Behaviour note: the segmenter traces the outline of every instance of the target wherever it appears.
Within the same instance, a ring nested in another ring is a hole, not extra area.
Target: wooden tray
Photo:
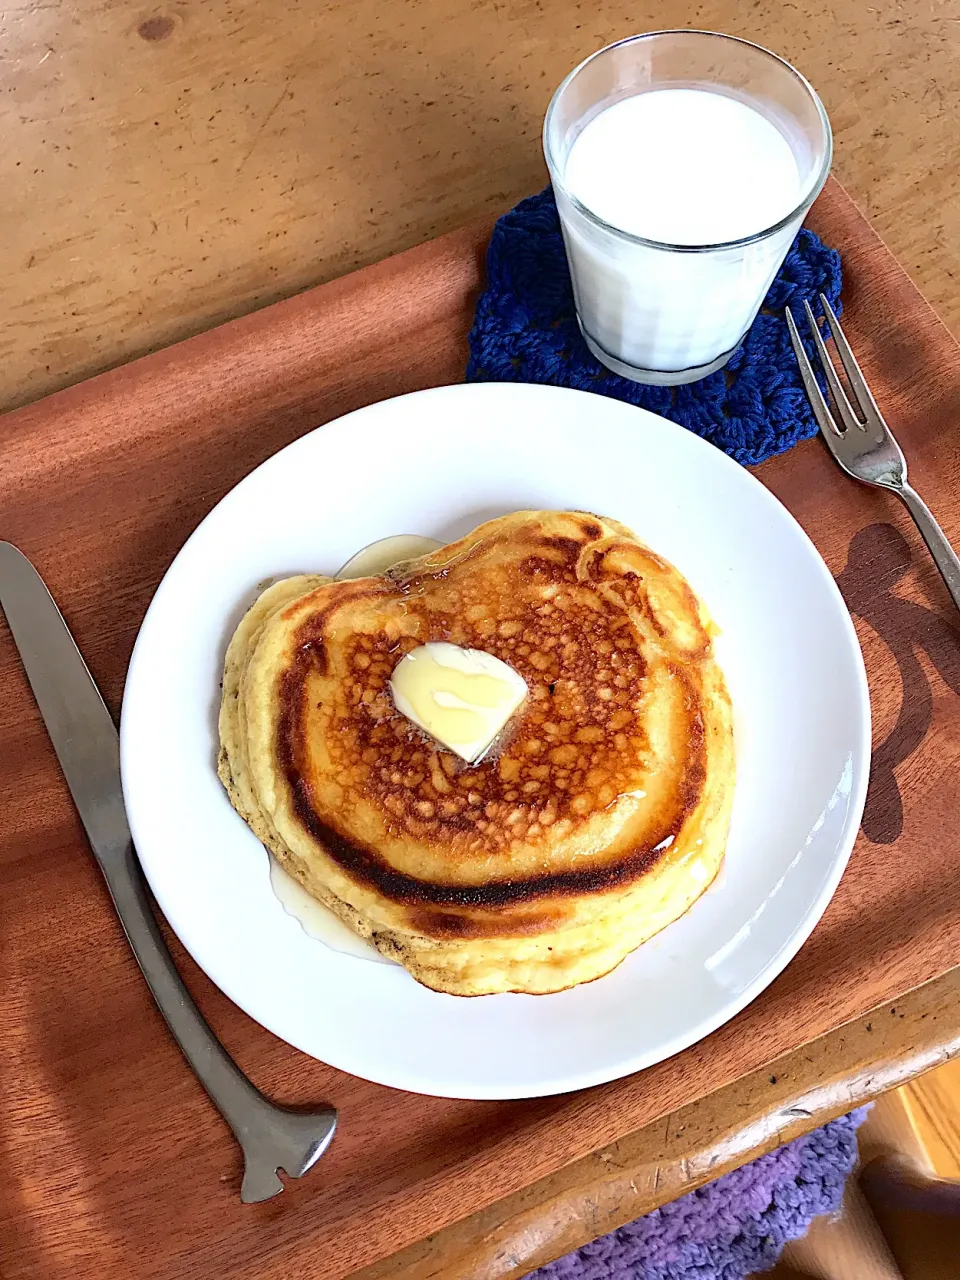
[[[815,440],[762,467],[761,475],[804,524],[839,578],[856,617],[870,673],[879,748],[865,827],[843,881],[819,928],[781,978],[734,1021],[680,1056],[626,1080],[571,1096],[527,1102],[475,1103],[424,1098],[371,1085],[318,1064],[276,1040],[229,1003],[176,947],[177,959],[204,1012],[242,1066],[267,1093],[291,1104],[330,1098],[341,1110],[341,1129],[331,1150],[309,1177],[262,1207],[240,1206],[238,1151],[164,1029],[133,963],[86,845],[5,628],[0,634],[0,924],[5,982],[0,1063],[0,1272],[6,1277],[123,1277],[339,1278],[744,1074],[954,965],[960,950],[960,657],[954,610],[914,530],[892,499],[849,483]],[[114,711],[118,709],[127,659],[150,594],[188,533],[220,497],[251,468],[305,430],[375,399],[460,378],[488,227],[459,232],[51,397],[4,418],[0,491],[2,534],[22,547],[44,573]],[[960,541],[960,351],[839,186],[829,184],[810,221],[844,255],[848,329],[910,460],[911,474],[956,543]],[[783,787],[791,786],[791,761],[783,760]]]

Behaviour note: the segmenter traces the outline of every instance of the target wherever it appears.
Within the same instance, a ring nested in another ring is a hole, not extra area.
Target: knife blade
[[[0,541],[0,603],[85,832],[105,878],[124,931],[156,1001],[182,1051],[239,1143],[245,1157],[241,1198],[246,1204],[267,1199],[284,1189],[277,1169],[299,1178],[320,1158],[333,1138],[338,1113],[330,1106],[302,1112],[271,1103],[244,1075],[223,1048],[186,990],[160,931],[129,830],[122,796],[118,733],[109,712],[56,603],[31,562],[12,544]]]
[[[119,738],[113,720],[52,596],[28,559],[11,544],[0,541],[0,601],[28,679],[76,807],[98,861],[118,851],[130,837],[120,787]]]

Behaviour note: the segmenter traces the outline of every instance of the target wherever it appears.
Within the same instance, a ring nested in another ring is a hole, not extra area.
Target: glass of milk
[[[610,369],[638,382],[672,385],[691,382],[725,365],[744,337],[808,210],[826,180],[832,157],[832,136],[825,110],[810,84],[788,63],[757,45],[717,33],[683,30],[638,35],[598,51],[573,70],[556,91],[544,121],[544,150],[561,219],[580,327],[591,352]]]

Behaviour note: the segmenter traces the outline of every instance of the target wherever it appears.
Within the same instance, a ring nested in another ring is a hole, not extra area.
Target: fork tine
[[[801,341],[798,330],[789,306],[784,309],[790,337],[797,359],[803,383],[817,422],[821,430],[828,439],[832,436],[841,436],[825,399],[816,380],[813,368]]]
[[[822,292],[820,298],[824,313],[828,320],[835,343],[852,390],[860,408],[865,417],[869,418],[871,409],[880,424],[883,424],[883,418],[837,317],[828,299]]]
[[[861,430],[863,425],[856,416],[834,367],[810,304],[805,299],[804,307],[807,320],[814,342],[831,394],[838,409],[845,428]]]

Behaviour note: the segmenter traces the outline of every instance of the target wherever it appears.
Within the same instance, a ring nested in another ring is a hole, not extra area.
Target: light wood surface
[[[836,171],[951,328],[960,332],[960,188],[960,138],[954,110],[960,88],[960,0],[807,0],[785,5],[776,0],[704,0],[685,9],[668,0],[410,0],[267,4],[253,1],[14,0],[4,7],[0,67],[0,243],[4,322],[0,336],[0,407],[18,404],[92,373],[506,207],[546,182],[538,135],[549,96],[563,75],[586,54],[634,31],[684,25],[722,30],[758,41],[789,57],[820,89],[836,134]]]
[[[930,1207],[942,1191],[942,1180],[960,1176],[955,1137],[960,1121],[960,1059],[952,1059],[881,1095],[858,1131],[859,1168],[847,1185],[840,1215],[815,1219],[805,1237],[788,1244],[777,1267],[765,1274],[771,1280],[956,1280],[956,1235]],[[924,1188],[928,1212],[904,1212],[889,1195],[877,1196],[877,1169],[899,1169],[905,1165],[914,1171],[914,1183]],[[869,1201],[860,1184],[860,1175],[874,1186]],[[922,994],[929,1000],[935,983]]]
[[[497,1202],[758,1070],[815,1038],[954,966],[960,946],[960,844],[949,835],[960,800],[960,680],[952,606],[916,533],[887,496],[850,485],[814,440],[763,466],[761,476],[809,530],[857,616],[873,693],[879,760],[864,826],[845,877],[817,929],[782,976],[733,1021],[679,1056],[623,1080],[579,1094],[525,1102],[471,1103],[417,1097],[373,1086],[303,1057],[249,1021],[175,949],[186,978],[214,1028],[260,1086],[284,1102],[332,1101],[342,1111],[339,1136],[316,1170],[274,1202],[252,1209],[237,1201],[237,1150],[172,1045],[128,956],[4,628],[0,636],[0,928],[10,992],[2,1012],[5,1050],[0,1062],[0,1266],[5,1280],[120,1273],[133,1279],[340,1279]],[[480,226],[425,246],[7,415],[0,493],[5,535],[23,547],[45,574],[110,704],[116,708],[133,637],[157,579],[198,520],[235,481],[288,440],[360,403],[460,377],[488,227]],[[845,322],[879,398],[893,409],[918,482],[954,538],[960,537],[960,465],[951,434],[960,415],[960,350],[840,188],[830,183],[814,212],[814,226],[845,251],[847,277]],[[934,1055],[955,1052],[957,1024],[941,1023]],[[863,1073],[842,1034],[832,1047],[849,1074]],[[684,1185],[664,1165],[659,1192],[664,1199]],[[617,1211],[632,1216],[640,1202],[621,1185]],[[587,1205],[577,1229],[594,1235],[600,1218]],[[820,1104],[791,1117],[811,1128],[821,1116]],[[913,1060],[908,1039],[901,1039],[894,1063]],[[761,1112],[755,1132],[775,1143]],[[898,1004],[886,1016],[897,1025],[907,1017]],[[442,1257],[436,1275],[455,1275]]]
[[[538,128],[553,85],[579,58],[613,38],[681,21],[755,38],[791,58],[819,88],[835,125],[837,172],[954,332],[960,332],[960,196],[957,192],[960,0],[742,4],[711,0],[680,13],[672,3],[420,0],[268,6],[244,0],[138,6],[122,0],[22,1],[3,8],[0,90],[4,321],[0,349],[0,407],[15,405],[481,216],[491,216],[544,183]],[[371,1167],[351,1156],[254,1218],[237,1215],[233,1149],[150,1009],[81,841],[7,643],[0,662],[7,712],[0,915],[9,981],[0,1085],[0,1270],[5,1276],[332,1276],[317,1243],[338,1237],[343,1267],[376,1236],[380,1253],[429,1235],[436,1278],[472,1243],[460,1229],[436,1230],[499,1195],[517,1170],[483,1179],[475,1169],[438,1200],[452,1142],[477,1142],[494,1155],[520,1124],[533,1123],[550,1146],[552,1107],[475,1109],[457,1119],[438,1106],[431,1131],[403,1141],[404,1105],[388,1139],[347,1090],[346,1111],[375,1160],[373,1182],[386,1193],[372,1227],[364,1209]],[[430,320],[420,326],[397,267],[387,264],[364,303],[348,281],[323,297],[321,339],[312,303],[270,324],[271,373],[250,380],[240,341],[212,336],[233,382],[205,388],[197,355],[161,356],[140,379],[138,409],[98,384],[51,411],[3,421],[4,531],[39,556],[114,707],[148,589],[194,522],[248,467],[311,421],[436,378],[456,378],[464,360],[462,313],[477,274],[469,235],[417,276]],[[686,1147],[666,1118],[633,1133],[655,1193],[645,1200],[627,1180],[597,1209],[593,1156],[554,1200],[549,1179],[521,1193],[550,1206],[541,1226],[518,1225],[547,1257],[583,1241],[776,1142],[783,1105],[766,1066],[704,1102]],[[891,1034],[879,1050],[870,1017],[819,1041],[833,1088],[789,1116],[799,1131],[869,1095],[874,1080],[902,1079],[957,1048],[960,994],[951,974],[884,1009]],[[292,1101],[324,1093],[328,1077],[254,1028],[185,966],[218,1030],[261,1085]],[[895,310],[872,333],[868,362],[905,361],[907,389],[885,385],[897,410],[919,414],[915,354]],[[937,581],[905,524],[862,496],[856,519],[892,522],[910,538],[912,597],[945,612]],[[929,475],[953,475],[954,445],[934,437],[958,413],[942,400],[918,435]],[[902,916],[924,945],[949,918],[949,902],[888,899],[884,920]],[[189,457],[205,459],[202,484],[157,496],[157,482],[180,446],[179,431],[193,438]],[[949,805],[915,760],[900,771],[918,806],[947,823]],[[147,443],[149,462],[130,461],[122,503],[102,481],[120,436],[133,449]],[[84,578],[93,557],[121,606],[108,633]],[[897,668],[863,619],[879,688],[896,685]],[[936,718],[955,716],[951,689],[924,658]],[[390,1179],[400,1165],[415,1166],[427,1195],[412,1203]],[[806,477],[846,504],[840,478],[815,467]],[[224,410],[242,425],[226,450],[218,433]],[[879,699],[881,738],[896,719],[894,696]],[[836,935],[823,954],[840,973],[845,945]],[[343,1216],[329,1234],[330,1195],[341,1197]],[[609,1135],[601,1124],[585,1135],[602,1152]],[[866,922],[845,944],[871,947]],[[38,840],[57,880],[38,870]],[[490,1231],[513,1231],[506,1209]],[[911,1010],[935,1035],[914,1034]],[[391,313],[376,315],[386,288]]]
[[[357,1273],[351,1280],[519,1280],[531,1270],[768,1151],[800,1134],[929,1071],[960,1050],[957,1009],[960,1004],[960,971],[956,971],[797,1050],[750,1075],[614,1143],[378,1264]],[[870,1240],[878,1280],[888,1259],[875,1237]],[[863,1267],[849,1271],[842,1280],[869,1280]],[[852,1248],[845,1235],[839,1249],[846,1263]],[[796,1260],[809,1271],[811,1260],[802,1250]],[[905,1117],[899,1104],[890,1110]]]
[[[930,1172],[939,1177],[960,1179],[960,1060],[954,1060],[935,1071],[918,1078],[902,1090],[902,1099],[904,1108]]]
[[[904,1280],[955,1280],[960,1249],[960,1170],[955,1149],[960,1111],[960,1062],[955,1058],[883,1097],[858,1134],[861,1160],[857,1180],[871,1214],[897,1263]],[[831,1245],[834,1225],[826,1223],[816,1232],[810,1232],[811,1244]],[[826,1280],[860,1280],[856,1268],[828,1276]]]

